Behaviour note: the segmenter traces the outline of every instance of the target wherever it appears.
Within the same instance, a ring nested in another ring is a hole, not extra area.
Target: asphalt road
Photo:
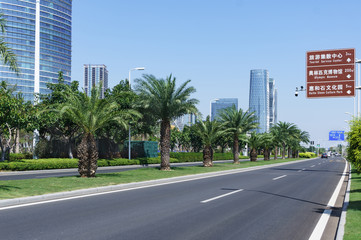
[[[295,163],[283,166],[209,178],[152,187],[55,202],[10,209],[0,209],[0,217],[1,239],[113,239],[148,239],[165,240],[204,239],[210,240],[241,239],[288,239],[308,239],[333,193],[345,166],[345,161],[340,158],[328,158]]]
[[[75,176],[79,175],[78,169],[55,169],[51,170],[47,170],[25,171],[4,172],[0,172],[0,180],[14,180],[35,179],[57,177]],[[123,166],[105,167],[100,167],[97,169],[97,173],[110,173],[126,171],[133,170],[146,167],[159,167],[159,164],[152,164],[148,166],[134,165]],[[195,166],[204,164],[201,162],[190,162],[186,163],[172,163],[171,166]],[[222,160],[213,162],[216,163],[233,162],[233,160]],[[249,161],[249,159],[240,159],[240,161]]]

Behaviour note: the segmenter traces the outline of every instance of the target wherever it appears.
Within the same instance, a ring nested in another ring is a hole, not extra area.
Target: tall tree
[[[245,134],[249,131],[257,128],[258,124],[256,121],[257,118],[252,111],[252,114],[248,111],[244,111],[241,109],[237,110],[237,109],[234,105],[228,108],[221,111],[219,116],[222,124],[222,128],[229,134],[233,137],[233,146],[234,164],[239,164],[239,141],[240,135]]]
[[[293,137],[297,133],[298,129],[296,125],[292,123],[287,122],[283,122],[279,121],[273,128],[275,129],[273,130],[276,134],[277,132],[276,141],[279,142],[282,147],[282,159],[285,159],[286,151],[286,147],[290,144],[290,140],[291,142]]]
[[[258,151],[262,144],[261,134],[254,132],[252,132],[248,140],[248,144],[250,151],[250,161],[257,161]]]
[[[100,99],[101,89],[101,84],[100,86],[92,88],[90,97],[85,94],[86,93],[76,94],[71,91],[66,91],[67,96],[65,102],[61,104],[57,112],[58,112],[63,116],[69,119],[78,126],[82,134],[82,139],[77,150],[79,160],[78,171],[81,177],[95,177],[97,166],[98,153],[95,140],[96,131],[111,122],[116,123],[126,128],[129,120],[135,116],[139,116],[140,114],[132,110],[128,110],[118,111],[118,105],[113,101],[109,101],[106,99]]]
[[[277,160],[278,158],[279,147],[282,146],[282,142],[281,133],[280,129],[275,126],[273,126],[270,130],[271,135],[272,133],[273,138],[274,154],[274,160]]]
[[[302,149],[301,144],[302,143],[306,143],[306,144],[310,142],[310,137],[308,132],[297,129],[297,131],[293,137],[292,152],[292,157],[297,159],[299,151],[300,150]]]
[[[208,115],[205,121],[200,121],[195,124],[195,130],[197,135],[202,139],[203,149],[203,166],[206,167],[212,167],[213,165],[213,149],[215,144],[217,140],[223,133],[221,130],[221,127],[218,121],[211,121],[209,116]]]
[[[194,87],[187,87],[190,81],[190,80],[183,83],[177,88],[176,83],[176,78],[171,75],[163,79],[158,79],[152,75],[143,75],[143,79],[136,79],[137,86],[135,87],[136,91],[140,96],[140,100],[143,106],[147,108],[151,108],[153,114],[156,119],[160,121],[161,128],[160,133],[161,161],[161,170],[170,170],[170,165],[169,161],[170,157],[170,124],[172,119],[176,118],[188,113],[193,112],[193,113],[197,112],[196,105],[199,101],[190,97],[190,95],[196,91]]]
[[[5,154],[15,145],[16,131],[18,129],[24,129],[27,131],[33,130],[33,117],[35,113],[33,106],[30,102],[25,102],[21,94],[19,93],[15,95],[14,93],[15,89],[14,87],[8,87],[6,83],[3,80],[0,84],[0,146],[2,154],[1,161],[5,161]]]
[[[360,138],[361,134],[361,119],[359,118],[354,118],[350,123],[350,130],[347,135],[347,140],[348,144],[347,151],[347,160],[351,162],[354,169],[359,173],[361,173],[361,142]]]
[[[263,133],[260,138],[261,144],[262,149],[263,148],[264,158],[265,162],[267,160],[270,160],[270,153],[271,149],[274,145],[274,138],[272,134],[270,133]]]
[[[1,36],[0,39],[0,54],[1,60],[4,64],[9,66],[9,68],[17,73],[19,73],[19,69],[17,61],[16,56],[13,51],[9,48],[7,44],[4,40],[4,37]],[[4,17],[3,13],[0,13],[0,30],[3,36],[4,34],[5,36],[6,28],[6,20]]]
[[[69,119],[64,116],[60,116],[56,113],[51,111],[43,111],[49,108],[52,109],[56,108],[60,105],[67,101],[67,91],[71,91],[74,94],[80,94],[78,88],[79,84],[77,81],[73,81],[69,87],[64,81],[63,74],[61,70],[58,74],[58,83],[48,83],[47,88],[52,91],[48,94],[41,94],[39,97],[41,101],[35,106],[40,110],[40,114],[38,116],[38,128],[41,138],[45,139],[45,136],[50,136],[50,138],[58,138],[63,140],[68,143],[68,157],[73,159],[72,148],[72,142],[78,130],[78,126]]]

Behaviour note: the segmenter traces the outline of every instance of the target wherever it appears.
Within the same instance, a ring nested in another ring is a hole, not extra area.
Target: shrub
[[[78,168],[78,159],[58,158],[52,158],[50,159],[28,159],[30,160],[25,159],[19,160],[15,162],[8,161],[6,162],[0,163],[0,170],[18,171],[33,170],[57,169],[74,168]],[[107,159],[98,159],[98,167],[111,166],[135,165],[160,164],[160,157],[156,157],[154,158],[149,158],[131,159],[131,160],[119,158],[120,159],[105,160]],[[178,159],[171,158],[170,161],[172,163],[178,162]]]
[[[299,157],[302,158],[313,158],[317,156],[315,153],[311,152],[307,152],[303,153],[299,153]]]
[[[30,153],[10,153],[9,160],[10,161],[18,161],[22,159],[32,159],[33,157],[34,156]]]
[[[73,168],[77,168],[78,166],[78,160],[76,159],[48,159],[28,160],[24,159],[16,162],[8,162],[0,163],[0,169],[3,170],[21,171],[28,170],[37,170],[54,169]]]
[[[179,162],[192,162],[203,161],[203,153],[201,152],[171,152],[170,155],[173,159],[174,158],[178,159]],[[213,160],[232,160],[233,158],[233,154],[231,153],[214,153],[213,158]]]

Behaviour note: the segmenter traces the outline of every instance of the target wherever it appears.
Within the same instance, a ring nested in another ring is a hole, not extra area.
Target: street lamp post
[[[131,72],[137,70],[143,70],[146,68],[142,67],[136,67],[138,68],[133,68],[129,70],[129,79],[128,77],[129,84],[129,88],[131,91]],[[128,151],[128,158],[130,161],[131,157],[131,128],[129,123],[129,140],[128,144],[129,142]]]

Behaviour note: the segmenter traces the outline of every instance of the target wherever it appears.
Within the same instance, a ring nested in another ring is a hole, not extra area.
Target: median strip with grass
[[[300,160],[301,159],[279,159],[279,160],[248,162],[242,162],[236,165],[230,163],[216,164],[212,167],[206,168],[201,166],[185,167],[176,167],[172,168],[172,171],[161,171],[157,168],[145,168],[115,173],[101,174],[97,174],[95,178],[81,178],[76,176],[70,177],[59,177],[40,179],[14,180],[0,181],[0,199],[8,199],[32,196],[68,191],[113,185],[136,182],[174,177],[219,171],[231,170],[235,169],[266,165]]]

